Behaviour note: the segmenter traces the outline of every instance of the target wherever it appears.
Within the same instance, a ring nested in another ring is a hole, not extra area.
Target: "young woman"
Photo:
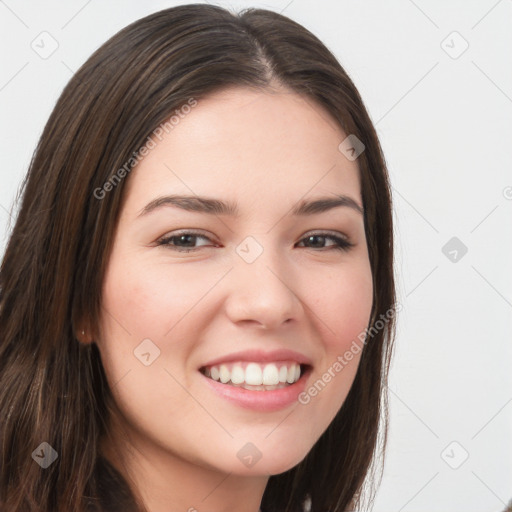
[[[159,11],[121,30],[94,53],[68,83],[46,125],[23,186],[22,203],[0,270],[0,502],[2,511],[148,511],[339,512],[360,505],[365,484],[377,485],[373,465],[383,458],[387,422],[385,388],[393,338],[395,305],[391,196],[386,167],[377,136],[357,90],[336,59],[316,37],[291,19],[267,10],[249,9],[239,14],[206,4],[190,4]]]

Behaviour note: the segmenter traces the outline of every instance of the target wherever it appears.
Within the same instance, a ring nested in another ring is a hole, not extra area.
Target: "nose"
[[[226,302],[226,312],[231,321],[237,324],[245,323],[257,325],[269,330],[278,328],[283,324],[297,320],[303,312],[303,306],[294,288],[297,283],[297,279],[292,270],[288,268],[282,256],[267,247],[255,262],[249,263],[240,258],[235,263],[235,267],[230,273],[230,282],[232,287]]]

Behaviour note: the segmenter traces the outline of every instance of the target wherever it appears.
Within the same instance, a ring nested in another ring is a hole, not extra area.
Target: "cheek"
[[[316,292],[318,297],[317,315],[325,324],[323,328],[325,347],[329,353],[343,351],[368,327],[373,300],[373,288],[371,270],[368,262],[363,261],[350,267],[343,268],[334,275],[330,277],[323,287],[317,288]]]
[[[147,385],[162,392],[162,381],[166,382],[165,388],[180,392],[179,385],[163,369],[167,370],[182,383],[188,382],[187,364],[200,339],[204,323],[197,319],[205,317],[205,302],[200,301],[220,278],[210,272],[199,279],[197,271],[192,271],[160,264],[145,264],[143,260],[135,262],[113,257],[111,267],[105,278],[103,290],[103,307],[100,348],[105,369],[112,383],[116,382],[130,371],[130,380],[139,380],[142,384],[140,389]],[[151,365],[145,366],[138,357],[146,357]],[[150,405],[142,399],[142,404]]]
[[[155,268],[114,256],[110,268],[106,274],[103,289],[103,307],[101,325],[101,338],[99,346],[106,375],[118,405],[129,424],[148,435],[153,428],[162,429],[164,437],[169,435],[168,429],[172,422],[172,415],[181,414],[185,419],[194,409],[194,403],[179,384],[185,382],[182,367],[192,346],[182,334],[183,328],[188,328],[188,334],[195,332],[185,317],[191,306],[191,301],[197,302],[198,293],[191,289],[182,290],[183,280],[176,275],[174,280],[169,276],[165,279]],[[146,366],[143,356],[149,354]],[[158,411],[159,421],[154,420]]]
[[[191,276],[185,280],[179,269],[173,273],[163,266],[156,265],[144,265],[143,261],[134,265],[127,261],[120,260],[112,262],[112,271],[107,274],[103,291],[103,300],[105,309],[112,314],[107,316],[107,323],[114,324],[113,328],[118,331],[124,329],[123,337],[128,333],[135,335],[162,340],[186,315],[192,304],[197,302],[208,284]]]
[[[321,282],[317,282],[315,308],[315,315],[318,320],[317,326],[321,334],[323,353],[322,359],[315,369],[313,377],[298,400],[319,420],[315,426],[315,436],[324,430],[338,412],[350,390],[355,377],[364,346],[364,338],[370,317],[373,298],[373,285],[370,265],[368,261],[360,260],[355,265],[342,267]]]

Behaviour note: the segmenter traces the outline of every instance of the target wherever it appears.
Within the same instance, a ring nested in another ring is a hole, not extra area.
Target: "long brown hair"
[[[215,91],[236,85],[266,90],[277,83],[326,108],[346,134],[354,134],[366,147],[357,160],[360,172],[365,228],[374,285],[373,307],[369,328],[395,306],[391,195],[386,166],[377,135],[357,89],[332,53],[308,30],[285,16],[264,9],[248,9],[236,14],[208,4],[189,4],[162,10],[130,24],[101,46],[80,68],[63,91],[43,131],[21,189],[21,206],[3,258],[0,274],[0,506],[9,512],[111,510],[144,510],[131,493],[130,486],[101,455],[98,442],[106,433],[106,419],[113,404],[96,344],[81,344],[76,337],[83,324],[91,327],[93,339],[98,335],[103,277],[109,257],[129,171],[125,165],[146,142],[149,135],[192,97],[196,102]],[[383,458],[388,423],[386,385],[394,331],[394,316],[365,343],[354,383],[339,413],[302,462],[284,473],[270,477],[261,505],[264,512],[298,512],[309,497],[312,512],[340,512],[356,502],[375,462]],[[47,469],[34,462],[33,453],[45,441],[59,456]],[[124,166],[126,176],[107,189],[105,184]]]

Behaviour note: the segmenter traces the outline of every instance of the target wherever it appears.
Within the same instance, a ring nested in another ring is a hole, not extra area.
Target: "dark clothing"
[[[99,496],[99,501],[91,501],[87,509],[90,512],[138,512],[133,494],[122,476],[105,458],[100,455],[97,459],[95,473],[97,485],[97,492]]]

